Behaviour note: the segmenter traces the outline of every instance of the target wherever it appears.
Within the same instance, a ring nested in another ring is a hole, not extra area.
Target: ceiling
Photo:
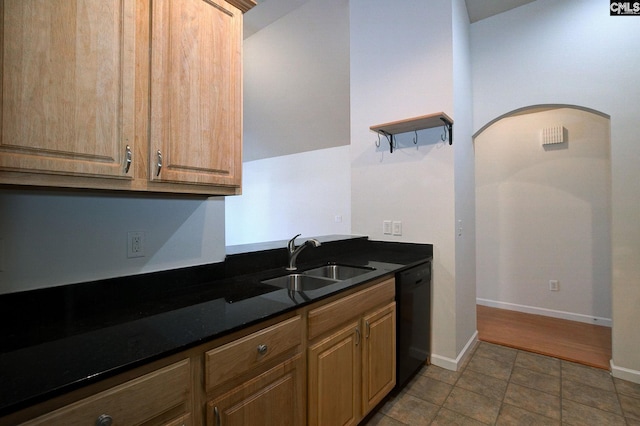
[[[536,0],[465,0],[471,24],[472,23],[496,15],[531,2]]]
[[[308,1],[310,0],[256,0],[258,5],[245,14],[244,19],[244,37],[246,38],[277,20]],[[471,24],[472,23],[487,18],[531,2],[536,0],[465,0]]]

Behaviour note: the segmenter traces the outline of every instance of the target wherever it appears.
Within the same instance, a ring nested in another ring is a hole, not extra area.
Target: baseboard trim
[[[640,384],[640,371],[630,369],[622,367],[616,366],[612,360],[610,360],[610,364],[611,372],[612,376],[621,379],[629,381],[635,383]]]
[[[590,316],[586,315],[568,312],[530,306],[497,301],[487,299],[477,298],[476,301],[479,305],[515,311],[532,314],[545,316],[563,319],[596,325],[612,327],[612,319],[608,318]]]
[[[455,359],[434,354],[431,355],[431,362],[432,364],[445,369],[457,372],[471,354],[472,350],[475,346],[478,341],[478,334],[477,329],[472,336],[468,341],[465,346]]]

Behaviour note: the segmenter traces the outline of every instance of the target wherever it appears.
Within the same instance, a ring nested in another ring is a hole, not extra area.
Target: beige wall
[[[480,304],[602,325],[611,326],[611,187],[609,118],[576,108],[555,108],[549,110],[509,116],[493,124],[475,137],[477,201],[477,295]],[[561,144],[542,146],[541,129],[561,125],[565,130],[567,141]],[[549,280],[559,280],[560,291],[549,291]]]

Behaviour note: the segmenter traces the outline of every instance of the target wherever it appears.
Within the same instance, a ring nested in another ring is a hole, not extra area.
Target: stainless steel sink
[[[375,270],[374,268],[350,266],[335,264],[329,264],[299,273],[293,273],[263,281],[261,283],[300,292],[315,290],[337,282],[353,278]]]
[[[302,272],[304,275],[327,278],[340,281],[350,279],[365,274],[375,269],[372,268],[351,266],[335,264],[330,264]]]
[[[304,291],[315,290],[337,282],[339,280],[313,276],[299,273],[295,273],[263,281],[262,283],[300,292]]]

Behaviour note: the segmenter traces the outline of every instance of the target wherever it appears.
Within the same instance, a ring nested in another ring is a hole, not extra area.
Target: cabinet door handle
[[[217,406],[215,406],[213,411],[214,417],[215,426],[221,426],[221,423],[219,410]]]
[[[359,329],[359,327],[356,327],[356,345],[357,346],[359,345],[361,338],[361,333]]]
[[[126,174],[129,172],[132,161],[132,153],[131,149],[129,145],[127,145],[126,148],[125,164],[124,173]]]
[[[365,337],[368,339],[370,336],[370,324],[368,320],[365,322],[366,328],[366,333]]]
[[[96,426],[111,426],[113,421],[113,420],[111,416],[107,414],[102,414],[97,418],[96,422]]]
[[[160,150],[158,150],[157,153],[157,171],[156,176],[159,176],[163,165],[163,161],[162,154]]]
[[[257,348],[258,353],[261,355],[263,355],[267,353],[268,349],[267,345],[265,344],[260,344]]]

